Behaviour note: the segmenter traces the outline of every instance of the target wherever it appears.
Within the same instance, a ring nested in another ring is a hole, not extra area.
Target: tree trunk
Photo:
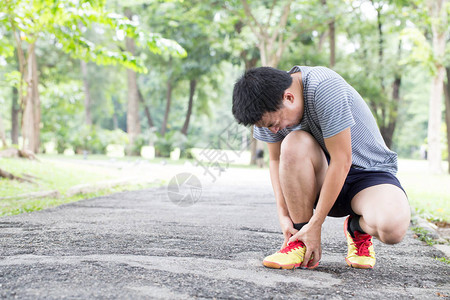
[[[429,101],[429,110],[428,133],[428,158],[430,170],[434,173],[442,173],[442,163],[441,150],[440,135],[442,112],[442,98],[444,71],[443,67],[439,67],[437,71],[437,75],[433,79],[430,98]]]
[[[400,101],[400,97],[399,92],[401,84],[401,74],[396,74],[393,84],[392,101],[393,101],[392,106],[388,108],[389,112],[389,119],[387,125],[383,126],[382,136],[388,148],[392,147],[393,135],[396,127],[397,119],[397,114],[398,106]]]
[[[34,121],[34,134],[35,144],[34,153],[39,153],[40,141],[41,116],[41,106],[38,87],[39,81],[39,76],[38,71],[37,60],[36,55],[34,49],[36,48],[33,48],[32,56],[33,56],[32,60],[33,66],[33,74],[32,79],[34,84],[33,85],[33,89],[34,111],[35,116]]]
[[[137,76],[136,72],[130,69],[127,69],[128,85],[128,98],[127,121],[127,129],[129,140],[129,144],[133,146],[137,137],[141,132],[140,128],[139,111],[139,100],[137,80]],[[126,37],[126,50],[135,56],[135,42],[133,39]],[[132,16],[130,9],[126,7],[125,11],[125,15],[131,20]]]
[[[386,144],[389,149],[392,144],[394,132],[396,127],[397,119],[397,114],[400,101],[401,101],[400,96],[400,89],[402,80],[401,71],[397,69],[394,75],[394,81],[392,85],[392,103],[384,109],[387,110],[388,120],[383,122],[382,135]],[[402,56],[402,41],[400,38],[397,50],[397,61],[400,61]]]
[[[383,70],[383,61],[384,51],[383,47],[384,41],[384,37],[382,27],[383,26],[381,18],[381,12],[382,6],[380,5],[377,9],[376,7],[377,15],[377,23],[379,36],[378,45],[378,56],[379,64],[378,73],[380,80],[380,84],[383,92],[385,91],[384,78],[382,70]]]
[[[196,88],[197,82],[197,80],[193,79],[191,79],[190,82],[190,91],[189,98],[188,107],[184,124],[181,131],[183,133],[181,134],[187,135],[190,119],[192,113],[193,101],[194,96]]]
[[[144,107],[144,109],[148,124],[149,128],[150,128],[154,127],[154,123],[150,113],[150,110],[148,106],[145,102],[143,98],[142,94],[139,88],[138,87],[138,92],[139,100]]]
[[[171,104],[172,92],[173,87],[171,82],[171,78],[168,78],[167,83],[167,95],[165,112],[163,122],[161,129],[161,134],[163,137],[165,136],[168,120],[170,108]]]
[[[448,163],[448,172],[450,175],[450,67],[446,67],[447,78],[447,82],[444,86],[445,102],[445,115],[446,119],[447,139],[447,152],[448,159],[447,157]]]
[[[329,37],[330,57],[330,68],[333,68],[335,65],[335,19],[333,18],[329,24]],[[322,4],[325,8],[326,11],[329,12],[327,4],[327,0],[321,0]],[[319,48],[321,48],[321,47],[320,43],[324,41],[320,41],[319,44]]]
[[[6,136],[3,124],[3,120],[1,114],[0,115],[0,140],[2,143],[2,147],[6,147],[7,145],[6,140]]]
[[[17,145],[18,145],[19,129],[19,116],[20,108],[18,102],[18,91],[16,87],[12,87],[12,95],[11,116],[11,138],[12,144]]]
[[[113,106],[114,110],[113,115],[113,126],[114,130],[117,130],[119,128],[118,115],[119,105],[117,100],[117,96],[113,95],[112,98]]]
[[[335,37],[335,23],[334,18],[333,20],[329,25],[329,29],[330,33],[329,34],[330,52],[330,68],[334,68],[336,61],[336,57],[335,50],[336,52]]]
[[[84,60],[80,60],[80,64],[83,82],[85,98],[85,124],[89,126],[92,125],[91,108],[91,104],[90,89],[88,79],[88,73],[87,64]]]
[[[28,51],[27,74],[26,78],[27,86],[27,93],[25,97],[24,96],[22,123],[22,135],[24,140],[23,147],[24,150],[28,150],[34,153],[37,153],[39,149],[40,121],[40,102],[38,88],[38,83],[37,64],[35,52],[35,45],[30,43]]]
[[[442,173],[442,162],[440,136],[442,113],[442,105],[443,83],[445,72],[444,67],[439,59],[445,56],[446,33],[448,23],[447,20],[447,14],[445,6],[445,0],[435,0],[430,2],[430,15],[435,20],[432,24],[433,48],[433,53],[437,60],[435,61],[436,73],[433,79],[429,102],[428,140],[428,158],[430,170],[434,173]]]

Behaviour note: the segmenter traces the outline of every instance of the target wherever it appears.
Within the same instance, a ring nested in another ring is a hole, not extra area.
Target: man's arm
[[[312,254],[314,254],[313,262],[310,265],[314,266],[320,260],[321,254],[320,238],[321,232],[321,227],[325,219],[335,202],[342,188],[352,163],[351,138],[350,128],[348,128],[332,137],[325,139],[325,144],[330,155],[330,163],[326,173],[320,194],[317,206],[313,216],[308,223],[296,234],[289,241],[300,240],[304,242],[307,248],[302,266],[306,267]]]
[[[349,127],[343,131],[332,137],[325,139],[325,144],[330,155],[330,163],[325,178],[320,194],[319,200],[314,214],[310,221],[312,223],[320,225],[324,222],[326,217],[334,204],[342,188],[349,171],[352,164],[351,136]]]
[[[281,146],[281,141],[276,143],[268,143],[269,155],[269,168],[271,180],[272,185],[276,201],[277,208],[277,212],[281,228],[283,232],[284,238],[283,244],[281,248],[285,247],[290,237],[298,231],[293,227],[293,223],[290,217],[284,197],[281,188],[279,177],[280,152]]]

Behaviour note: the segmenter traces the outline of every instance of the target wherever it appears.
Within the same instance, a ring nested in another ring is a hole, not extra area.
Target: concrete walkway
[[[74,299],[110,298],[145,299],[345,299],[439,299],[450,296],[450,266],[434,259],[444,254],[413,238],[413,233],[409,231],[403,243],[393,246],[385,245],[376,240],[377,264],[374,270],[351,269],[345,264],[346,244],[342,228],[344,219],[326,219],[322,236],[323,256],[320,266],[315,270],[275,270],[264,268],[261,263],[262,258],[278,249],[282,241],[275,210],[275,206],[267,170],[237,169],[226,169],[214,180],[199,167],[188,166],[182,171],[194,173],[202,184],[201,188],[194,183],[180,188],[179,195],[191,195],[186,198],[177,198],[165,188],[123,193],[83,201],[29,214],[0,218],[0,298],[39,299],[69,298]],[[181,171],[173,169],[173,176]]]

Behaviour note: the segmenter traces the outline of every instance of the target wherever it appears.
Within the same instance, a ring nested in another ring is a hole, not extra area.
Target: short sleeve
[[[253,137],[256,139],[266,142],[271,143],[275,143],[280,141],[284,139],[285,136],[279,132],[277,133],[272,133],[268,128],[264,127],[258,127],[254,125]]]
[[[324,139],[331,137],[354,125],[355,123],[351,109],[352,101],[352,90],[346,81],[341,77],[333,77],[322,82],[317,88],[314,98],[314,104],[322,134]]]

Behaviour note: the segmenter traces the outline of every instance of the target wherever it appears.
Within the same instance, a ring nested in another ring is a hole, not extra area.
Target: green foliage
[[[402,33],[402,36],[406,38],[413,43],[414,46],[409,56],[403,59],[398,63],[403,64],[422,64],[432,74],[436,73],[436,68],[433,57],[433,52],[431,46],[422,32],[417,28],[405,28]]]
[[[116,36],[120,34],[127,37],[137,39],[148,47],[150,51],[157,53],[165,51],[177,56],[185,56],[187,52],[175,42],[161,37],[161,35],[142,31],[136,23],[117,13],[109,13],[105,8],[105,1],[85,0],[81,1],[25,0],[16,1],[8,0],[5,5],[0,8],[0,25],[4,26],[7,31],[11,31],[15,36],[19,30],[21,39],[33,45],[40,35],[50,35],[57,40],[57,46],[73,57],[92,61],[101,65],[111,65],[119,64],[139,72],[146,72],[147,70],[141,59],[125,51],[112,50],[105,46],[96,44],[84,36],[86,29],[93,26],[102,31]],[[0,54],[4,56],[11,56],[11,47],[0,45]]]
[[[435,259],[438,261],[446,263],[448,265],[450,265],[450,259],[445,257],[436,257]]]
[[[79,130],[77,134],[71,139],[69,139],[69,145],[73,147],[76,153],[82,153],[83,151],[87,151],[93,154],[100,154],[105,153],[106,147],[110,144],[120,144],[124,146],[128,144],[128,137],[125,132],[119,129],[114,131],[103,129],[97,126],[93,126],[83,125]]]
[[[435,245],[437,242],[431,237],[429,232],[426,230],[420,227],[412,227],[413,233],[414,231],[418,239],[430,246]]]
[[[244,62],[252,61],[260,66],[256,35],[250,29],[240,0],[222,2],[206,0],[178,1],[100,1],[6,0],[0,7],[0,77],[3,83],[0,87],[0,109],[8,135],[11,127],[10,121],[11,86],[17,86],[21,78],[14,55],[14,31],[23,43],[23,49],[36,40],[42,107],[41,142],[57,142],[59,152],[70,146],[81,150],[88,147],[91,153],[101,153],[117,131],[118,141],[122,139],[126,132],[127,95],[125,67],[142,72],[138,77],[139,86],[156,128],[160,129],[165,110],[167,87],[169,80],[174,87],[168,127],[169,137],[155,141],[159,152],[167,156],[177,140],[170,135],[182,128],[186,116],[190,80],[196,80],[197,84],[188,137],[184,145],[206,146],[210,142],[218,143],[218,134],[234,121],[231,112],[231,92],[234,81],[243,72]],[[419,148],[425,141],[427,129],[427,103],[430,78],[428,71],[434,67],[430,41],[430,28],[432,21],[428,15],[425,1],[388,0],[384,1],[347,2],[340,0],[326,0],[326,7],[319,1],[293,1],[286,27],[282,31],[282,38],[288,37],[291,32],[300,34],[287,48],[278,67],[287,70],[293,65],[328,65],[330,49],[327,36],[329,19],[335,18],[337,38],[336,53],[337,63],[334,69],[344,77],[367,101],[380,125],[384,125],[392,118],[398,118],[393,147],[402,157],[419,157]],[[94,128],[84,128],[84,93],[77,59],[92,60],[88,65],[88,79],[91,97],[91,112]],[[268,21],[272,1],[247,0],[255,16],[262,23]],[[392,83],[397,74],[402,74],[401,101],[397,113],[387,113],[392,107]],[[151,144],[145,115],[141,104],[140,119],[143,133],[132,147],[137,151],[144,145]],[[376,8],[382,6],[384,64],[378,62],[379,45]],[[276,1],[271,23],[273,29],[286,1]],[[135,39],[137,47],[134,55],[124,50],[126,37]],[[400,39],[402,43],[401,58],[396,54]],[[124,17],[129,9],[131,18]]]

